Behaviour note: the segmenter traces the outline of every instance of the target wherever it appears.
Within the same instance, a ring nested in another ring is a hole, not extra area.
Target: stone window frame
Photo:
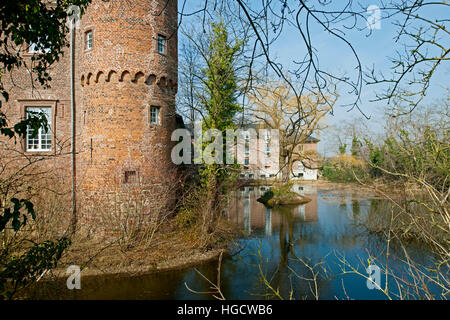
[[[157,31],[155,37],[155,49],[154,51],[163,56],[168,56],[169,54],[169,45],[170,43],[169,38],[170,38],[168,34],[164,32],[160,31]],[[160,52],[159,49],[159,38],[162,37],[165,39],[165,48],[164,53]]]
[[[158,103],[150,103],[148,107],[148,122],[150,126],[150,127],[154,127],[161,126],[162,122],[162,108],[160,104]],[[158,112],[157,115],[157,121],[156,123],[152,122],[152,108],[157,108]]]
[[[89,52],[93,50],[95,46],[95,27],[93,26],[88,26],[83,29],[82,39],[83,47],[84,52]],[[91,48],[87,48],[87,35],[90,31],[92,34],[92,41]]]
[[[32,99],[22,99],[18,100],[19,105],[19,113],[22,120],[26,120],[26,109],[29,108],[43,107],[51,108],[51,124],[52,136],[51,149],[49,150],[36,151],[32,150],[27,150],[27,135],[21,139],[22,151],[28,154],[43,155],[52,155],[56,154],[56,135],[57,121],[56,123],[57,115],[57,106],[58,100],[50,99],[40,99],[36,100]]]

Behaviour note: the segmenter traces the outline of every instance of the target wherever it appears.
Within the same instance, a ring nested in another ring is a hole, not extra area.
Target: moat
[[[317,294],[319,299],[386,299],[386,295],[375,289],[368,289],[367,279],[360,275],[349,273],[349,266],[355,267],[362,275],[368,275],[366,270],[369,255],[377,258],[382,270],[386,260],[386,239],[382,234],[370,232],[362,222],[390,207],[386,200],[378,199],[373,195],[359,192],[355,188],[334,189],[319,187],[314,184],[304,184],[292,187],[297,192],[311,198],[311,202],[297,206],[287,206],[270,209],[255,200],[264,192],[265,187],[245,187],[238,191],[231,202],[228,217],[243,229],[245,236],[235,240],[230,256],[224,257],[221,268],[221,288],[225,299],[256,299],[277,298],[262,280],[261,275],[265,275],[273,288],[278,288],[280,296],[286,299],[315,299]],[[67,290],[65,280],[41,282],[30,298],[43,299],[214,299],[211,294],[200,294],[189,291],[187,287],[199,292],[210,292],[210,284],[197,273],[193,267],[150,275],[130,277],[106,276],[81,277],[81,290]],[[410,256],[416,263],[426,266],[433,265],[433,257],[423,244],[410,241],[405,245]],[[400,272],[404,269],[402,247],[392,241],[389,250],[389,267]],[[217,260],[197,266],[198,271],[215,283],[217,274]],[[381,288],[385,286],[385,275],[381,273]],[[312,275],[317,272],[317,281],[312,281]],[[393,281],[389,287],[396,287]]]

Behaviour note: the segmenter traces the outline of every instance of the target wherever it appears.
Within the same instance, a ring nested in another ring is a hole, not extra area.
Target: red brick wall
[[[175,126],[175,97],[177,85],[177,0],[150,1],[146,0],[119,0],[111,1],[93,0],[82,19],[76,32],[75,58],[76,82],[76,110],[78,206],[81,215],[89,216],[97,211],[96,206],[102,206],[111,193],[125,194],[152,188],[156,185],[160,191],[162,185],[173,182],[174,167],[170,158],[171,145],[170,136]],[[20,70],[11,75],[14,81],[7,81],[6,87],[10,94],[10,101],[2,107],[12,124],[20,118],[29,100],[31,105],[37,100],[48,99],[55,111],[55,136],[57,143],[50,154],[51,158],[38,164],[56,170],[64,176],[62,183],[70,194],[70,134],[71,130],[70,87],[70,56],[68,48],[62,58],[49,70],[53,78],[50,89],[37,88],[32,90],[28,71]],[[160,110],[160,125],[150,125],[150,106],[158,106]],[[157,52],[157,40],[158,33],[168,38],[166,55]],[[85,51],[85,35],[88,30],[93,30],[93,49]],[[124,184],[125,171],[136,171],[135,183]],[[11,148],[24,149],[21,145],[8,144]],[[61,150],[66,156],[56,156]],[[34,156],[27,152],[25,156]]]
[[[79,155],[80,163],[78,175],[81,191],[82,213],[96,212],[99,204],[103,207],[107,206],[102,199],[102,194],[120,193],[125,198],[127,193],[150,188],[156,184],[171,183],[170,178],[174,168],[170,158],[171,146],[170,137],[175,125],[175,100],[177,77],[177,2],[173,0],[164,8],[166,1],[140,1],[117,1],[113,2],[93,1],[82,20],[78,36],[81,40],[80,77],[82,87],[80,91],[80,136]],[[157,52],[157,37],[160,33],[168,38],[166,55]],[[156,125],[150,124],[150,106],[160,107],[160,123]],[[85,51],[85,35],[88,30],[93,30],[93,49]],[[131,182],[125,183],[125,171],[135,172]]]

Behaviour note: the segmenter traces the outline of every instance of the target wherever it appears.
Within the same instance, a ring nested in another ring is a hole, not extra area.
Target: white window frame
[[[161,54],[167,54],[167,37],[163,35],[159,34],[157,36],[157,51]],[[162,51],[160,50],[162,47]]]
[[[37,43],[30,43],[29,46],[28,53],[41,53],[41,51],[37,49],[36,50]]]
[[[27,112],[43,112],[48,114],[47,119],[47,124],[48,130],[46,133],[42,127],[38,129],[38,133],[36,137],[31,138],[32,130],[29,126],[27,129],[26,140],[26,152],[47,152],[52,151],[53,139],[52,127],[52,123],[53,111],[51,106],[42,107],[34,106],[30,106],[25,109],[26,116],[28,119],[29,113]],[[45,137],[47,141],[50,141],[49,148],[43,148],[42,145]],[[30,140],[38,142],[33,144],[33,146],[37,144],[37,148],[30,148]],[[50,111],[47,113],[46,111]]]
[[[91,50],[93,47],[93,43],[94,37],[93,30],[89,30],[85,32],[85,50]]]
[[[52,49],[48,48],[43,49],[45,50],[37,49],[37,47],[39,43],[30,43],[28,49],[28,53],[32,54],[41,53],[50,53]]]
[[[270,144],[268,143],[266,143],[266,155],[269,156],[270,156]]]
[[[159,125],[160,123],[160,107],[156,106],[150,106],[150,124],[155,125]],[[153,116],[154,112],[152,111],[156,111],[155,112],[156,119],[152,119],[154,118]]]

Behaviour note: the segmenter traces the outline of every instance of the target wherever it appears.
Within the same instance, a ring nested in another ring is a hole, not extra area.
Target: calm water
[[[378,264],[384,263],[386,255],[386,242],[382,236],[369,232],[363,223],[373,215],[378,215],[389,206],[381,200],[359,195],[354,191],[320,190],[310,185],[295,185],[294,190],[309,197],[313,200],[305,205],[271,209],[266,208],[255,200],[265,191],[261,187],[245,188],[237,192],[230,204],[228,218],[244,229],[246,236],[236,241],[231,257],[224,258],[222,265],[221,280],[222,292],[227,299],[264,299],[273,296],[267,286],[262,284],[261,274],[264,274],[274,288],[279,288],[280,293],[284,298],[307,299],[314,299],[315,285],[311,280],[312,274],[310,267],[314,266],[313,270],[317,275],[317,290],[321,299],[385,299],[384,295],[376,290],[369,290],[365,278],[354,274],[343,274],[343,259],[366,276],[366,270],[368,254],[380,258]],[[43,282],[33,294],[32,298],[69,299],[214,299],[209,294],[196,294],[188,291],[185,284],[199,292],[209,291],[210,285],[195,272],[194,267],[185,270],[161,273],[157,275],[130,277],[102,276],[94,277],[82,277],[80,290],[66,290],[65,281]],[[431,265],[434,261],[424,246],[419,243],[408,243],[408,252],[415,261],[425,265]],[[389,266],[401,273],[404,269],[404,264],[398,262],[403,256],[400,246],[393,242],[390,247]],[[211,262],[198,266],[198,270],[212,281],[216,281],[217,271],[217,262]],[[384,288],[385,278],[381,273],[381,284]]]

